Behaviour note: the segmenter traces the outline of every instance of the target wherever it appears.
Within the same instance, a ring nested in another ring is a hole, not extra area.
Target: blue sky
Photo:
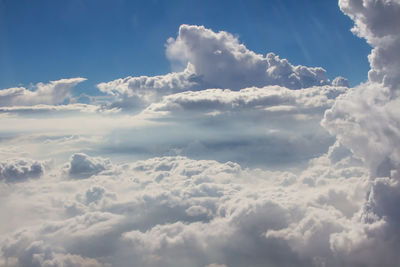
[[[138,1],[119,0],[115,1],[93,0],[77,0],[65,1],[57,0],[19,1],[1,0],[0,5],[0,89],[72,77],[85,77],[89,80],[75,88],[75,93],[82,92],[97,94],[95,87],[97,83],[128,76],[165,74],[171,70],[170,64],[165,56],[165,44],[168,37],[176,37],[180,24],[202,25],[215,31],[223,30],[238,35],[241,42],[257,53],[273,52],[297,65],[320,66],[327,70],[328,77],[332,79],[340,75],[348,78],[352,86],[366,80],[369,67],[367,56],[371,48],[362,40],[351,34],[352,21],[340,11],[337,2],[333,0],[319,1],[315,0],[229,1],[168,1],[164,0]]]

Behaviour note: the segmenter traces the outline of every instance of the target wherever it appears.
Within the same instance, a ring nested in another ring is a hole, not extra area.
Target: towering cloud
[[[330,84],[324,69],[319,67],[294,66],[287,59],[280,59],[277,55],[270,53],[265,56],[255,53],[239,42],[238,38],[225,31],[215,32],[202,26],[181,25],[176,39],[172,38],[168,39],[166,47],[166,55],[172,63],[179,62],[186,67],[185,71],[152,77],[143,76],[139,77],[129,77],[99,84],[98,88],[102,91],[113,95],[117,98],[113,106],[128,108],[141,108],[142,106],[161,99],[162,96],[189,90],[195,91],[214,88],[237,90],[248,87],[263,87],[267,85],[278,85],[293,89],[297,89]]]
[[[366,39],[373,49],[369,57],[371,68],[369,72],[369,79],[371,82],[380,83],[392,89],[398,89],[400,82],[400,54],[399,50],[400,44],[400,29],[398,25],[400,24],[400,2],[397,0],[340,0],[339,4],[342,11],[353,19],[355,23],[352,31],[361,37]]]
[[[399,27],[400,1],[386,1],[380,0],[348,1],[339,1],[340,8],[355,21],[354,32],[363,37],[374,47],[369,57],[371,65],[368,82],[358,86],[339,98],[333,108],[327,112],[323,124],[345,144],[351,148],[354,152],[366,160],[376,176],[388,176],[391,169],[400,165],[400,148],[396,145],[400,140],[400,130],[398,126],[400,122],[400,116],[399,107],[400,99],[397,92],[400,85],[400,52],[400,31]]]
[[[355,154],[364,159],[371,172],[371,187],[368,199],[360,215],[361,223],[342,233],[333,235],[331,239],[332,249],[350,262],[363,261],[372,266],[377,265],[391,265],[399,260],[397,252],[400,246],[400,237],[398,229],[400,222],[400,217],[396,207],[400,205],[399,175],[400,169],[400,108],[400,98],[398,93],[400,86],[400,1],[394,0],[340,0],[339,4],[344,13],[350,16],[356,22],[353,31],[358,35],[366,39],[373,49],[369,57],[371,68],[368,81],[352,89],[338,98],[333,108],[326,112],[323,125],[345,145],[352,150]],[[359,251],[371,251],[363,256]]]
[[[222,31],[216,33],[202,26],[181,25],[177,39],[169,38],[167,45],[167,55],[170,60],[175,61],[177,60],[192,63],[196,72],[209,87],[237,89],[253,86],[279,85],[295,89],[327,84],[329,83],[324,69],[320,68],[310,68],[302,66],[294,66],[285,59],[281,59],[273,53],[269,53],[265,57],[248,50],[245,45],[239,43],[238,38],[229,33]]]

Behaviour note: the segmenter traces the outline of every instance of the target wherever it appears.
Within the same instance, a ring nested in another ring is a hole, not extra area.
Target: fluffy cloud
[[[56,81],[52,81],[47,84],[39,83],[35,85],[35,90],[32,91],[22,87],[13,88],[5,89],[0,90],[0,106],[27,106],[41,104],[48,104],[50,105],[61,104],[65,101],[70,97],[71,89],[81,82],[87,80],[83,78],[73,78],[71,79],[63,79]]]
[[[198,77],[195,73],[192,65],[189,64],[183,72],[173,73],[168,73],[170,74],[151,77],[146,76],[134,77],[129,77],[112,81],[111,82],[101,83],[97,85],[100,91],[113,95],[117,99],[109,106],[112,108],[119,108],[139,110],[149,103],[159,100],[161,96],[170,94],[190,89],[194,89],[198,87]]]
[[[90,179],[78,180],[46,177],[23,184],[15,184],[8,188],[7,199],[18,199],[24,195],[22,207],[19,202],[0,202],[0,210],[9,209],[47,210],[43,213],[18,212],[11,215],[19,218],[34,216],[28,221],[20,220],[18,230],[11,234],[1,229],[3,238],[0,244],[2,255],[1,260],[15,266],[46,266],[51,263],[55,266],[63,266],[67,261],[75,262],[76,266],[89,265],[100,265],[123,266],[130,264],[145,266],[205,266],[216,263],[228,266],[257,266],[272,265],[321,266],[337,260],[330,249],[330,235],[344,232],[362,204],[366,186],[367,171],[345,163],[350,158],[336,155],[337,163],[333,164],[327,154],[315,161],[310,168],[298,175],[288,172],[278,172],[244,169],[232,162],[223,163],[207,160],[193,160],[183,157],[164,157],[111,166],[113,170],[92,175]],[[98,162],[107,160],[80,155],[88,162]],[[315,180],[313,184],[307,183],[307,179]],[[344,179],[342,173],[348,173]]]
[[[352,30],[359,36],[366,39],[373,49],[369,57],[371,68],[369,72],[369,80],[372,82],[381,83],[385,86],[394,89],[398,88],[400,83],[400,55],[399,51],[400,43],[400,30],[398,26],[400,23],[399,13],[400,15],[400,2],[397,0],[339,0],[339,5],[343,12],[349,16],[354,20],[355,24]]]
[[[23,181],[27,179],[32,178],[36,179],[43,175],[45,171],[45,164],[44,162],[29,160],[31,159],[11,159],[6,161],[0,162],[0,181],[4,181],[8,183],[19,182]]]
[[[396,92],[400,82],[399,64],[400,32],[397,26],[399,23],[400,1],[366,1],[349,1],[339,1],[341,9],[355,21],[354,32],[363,37],[374,47],[370,56],[371,69],[369,73],[369,81],[350,90],[345,94],[339,97],[332,109],[327,111],[323,123],[328,130],[358,155],[366,160],[375,176],[389,176],[390,169],[397,169],[400,164],[400,151],[397,145],[400,140],[400,131],[398,126],[400,122],[399,99]]]
[[[218,88],[236,90],[252,86],[261,87],[268,85],[278,85],[293,89],[305,88],[314,86],[329,85],[329,80],[326,76],[326,71],[319,67],[294,66],[285,59],[280,59],[277,55],[270,53],[265,56],[254,53],[239,42],[238,38],[227,32],[221,31],[217,33],[202,26],[196,26],[182,25],[179,30],[178,37],[168,39],[166,53],[170,62],[183,61],[186,67],[184,71],[151,77],[144,76],[138,77],[129,77],[99,84],[98,88],[102,91],[115,96],[116,100],[111,106],[132,109],[142,108],[152,102],[160,100],[162,96],[189,90],[196,91],[211,88]]]
[[[336,77],[332,82],[333,87],[334,86],[338,86],[349,87],[348,79],[347,79],[343,77],[339,76],[340,77]]]
[[[351,0],[339,1],[341,9],[355,21],[353,31],[372,45],[373,49],[369,57],[371,68],[368,82],[351,89],[345,94],[339,97],[333,107],[326,111],[325,117],[322,123],[339,141],[353,151],[355,155],[363,159],[371,172],[371,187],[364,207],[360,212],[359,219],[355,221],[351,227],[342,233],[338,233],[332,236],[331,247],[339,255],[348,262],[354,264],[358,261],[362,261],[366,265],[374,266],[379,265],[391,265],[399,260],[397,252],[400,246],[398,231],[399,223],[399,216],[396,208],[400,204],[399,192],[400,150],[398,145],[400,141],[400,112],[399,108],[400,102],[398,91],[400,80],[399,66],[400,33],[399,29],[400,1],[368,0],[359,1]],[[374,248],[374,253],[365,254],[361,252]]]
[[[253,86],[261,87],[267,85],[279,85],[295,89],[327,84],[329,83],[324,69],[320,68],[312,68],[301,66],[294,66],[285,59],[281,59],[272,53],[265,56],[259,55],[247,49],[245,45],[239,43],[238,38],[229,33],[222,31],[216,33],[202,26],[181,25],[179,29],[178,37],[175,39],[170,38],[167,43],[167,57],[172,61],[176,60],[185,61],[193,64],[196,72],[209,87],[224,88],[229,88],[235,90],[242,88]]]
[[[101,158],[90,157],[85,154],[81,153],[77,153],[72,155],[69,163],[64,166],[64,171],[70,178],[75,179],[87,178],[103,171],[111,168],[112,164],[111,164],[110,160],[106,160]]]
[[[397,145],[400,141],[400,131],[398,126],[400,122],[399,98],[392,99],[388,93],[389,89],[380,84],[372,83],[368,83],[359,86],[351,90],[346,94],[339,98],[332,109],[327,111],[323,123],[330,132],[338,137],[341,142],[353,150],[356,154],[365,159],[375,176],[389,176],[391,168],[400,166],[400,151]]]

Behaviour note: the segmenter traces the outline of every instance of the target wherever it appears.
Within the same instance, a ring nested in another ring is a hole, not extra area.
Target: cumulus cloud
[[[400,14],[400,2],[396,0],[339,0],[339,5],[342,11],[353,19],[355,23],[352,31],[361,37],[366,39],[373,48],[369,56],[369,60],[371,65],[371,69],[368,74],[371,82],[381,83],[385,86],[394,89],[398,88],[400,83],[400,55],[399,51],[400,43],[400,30],[398,26],[400,23],[399,12]]]
[[[110,160],[97,157],[90,157],[83,153],[76,153],[71,156],[70,162],[65,165],[63,171],[71,178],[76,179],[87,178],[94,175],[99,173],[112,167],[111,161]]]
[[[343,77],[339,76],[340,77],[336,77],[332,82],[333,87],[334,86],[338,86],[349,87],[348,79],[347,79]]]
[[[338,260],[330,249],[330,235],[344,231],[363,203],[363,194],[367,189],[365,181],[368,173],[344,162],[348,157],[344,156],[336,165],[330,164],[328,153],[317,160],[309,169],[298,175],[288,172],[279,172],[245,169],[232,162],[221,163],[210,160],[193,160],[183,157],[161,157],[114,166],[114,171],[93,174],[91,179],[69,180],[43,178],[39,181],[23,185],[16,184],[9,189],[8,198],[16,199],[24,194],[24,208],[36,210],[40,205],[47,213],[33,214],[29,224],[22,225],[16,232],[6,234],[2,230],[4,240],[0,242],[2,255],[1,260],[15,266],[45,266],[52,261],[58,267],[65,261],[74,261],[83,265],[116,266],[134,265],[147,266],[214,266],[258,266],[271,265],[322,266]],[[0,202],[0,209],[18,207],[16,202]],[[100,159],[81,156],[82,161],[96,162]],[[303,182],[306,178],[315,180],[313,186]],[[25,217],[27,213],[17,213],[12,216]],[[348,173],[344,179],[342,173]],[[355,207],[349,209],[349,203]],[[48,189],[43,192],[43,185]]]
[[[400,1],[371,1],[367,0],[359,1],[344,0],[339,2],[341,9],[355,21],[354,32],[365,38],[373,47],[370,57],[371,69],[369,73],[369,81],[356,87],[339,97],[332,109],[327,111],[323,123],[330,132],[338,137],[341,142],[353,150],[356,154],[365,159],[372,170],[375,176],[388,176],[390,169],[398,167],[400,163],[400,151],[397,146],[400,136],[399,124],[400,119],[398,107],[400,99],[396,92],[400,82],[399,63],[398,59],[400,44],[400,33],[397,26],[400,12]]]
[[[400,166],[400,151],[397,145],[400,141],[400,131],[398,126],[400,122],[399,98],[392,99],[387,93],[389,89],[380,84],[372,83],[368,83],[359,86],[353,89],[338,99],[332,109],[326,112],[323,123],[330,132],[338,137],[341,142],[350,148],[359,156],[363,158],[371,169],[375,176],[388,176],[391,168]]]
[[[399,109],[400,101],[398,90],[400,82],[399,64],[400,34],[399,28],[400,6],[400,1],[340,0],[339,4],[344,13],[350,16],[356,22],[353,30],[357,35],[366,39],[373,49],[369,57],[371,68],[367,82],[351,89],[346,93],[340,96],[332,108],[326,111],[323,125],[344,145],[350,149],[357,156],[363,160],[370,170],[371,185],[365,204],[353,226],[342,233],[337,233],[332,236],[331,247],[339,255],[354,265],[357,260],[368,266],[383,265],[392,265],[399,260],[397,252],[400,246],[398,231],[399,223],[399,217],[396,208],[400,202],[398,185],[400,166],[400,150],[398,145],[400,141],[400,113]],[[359,251],[371,251],[365,254]]]
[[[303,66],[294,66],[285,59],[281,59],[273,53],[269,53],[265,57],[255,53],[239,42],[238,38],[225,31],[215,32],[202,26],[186,25],[181,25],[176,39],[170,38],[167,43],[167,57],[171,60],[182,60],[193,64],[197,74],[201,76],[203,80],[209,87],[237,89],[253,86],[279,85],[295,89],[328,84],[325,70],[321,68],[311,68]]]
[[[236,90],[248,87],[263,87],[267,85],[278,85],[293,89],[297,89],[330,84],[324,69],[319,67],[294,66],[287,59],[280,59],[277,55],[270,53],[265,56],[254,53],[239,42],[238,38],[227,32],[221,31],[217,33],[200,26],[181,25],[177,38],[169,38],[166,46],[166,55],[171,62],[182,61],[186,68],[181,72],[177,72],[151,77],[144,76],[138,77],[131,77],[98,84],[98,88],[102,91],[115,96],[116,100],[111,106],[129,109],[141,108],[152,102],[160,100],[163,96],[184,91],[196,91],[211,88],[218,88]]]
[[[134,77],[128,77],[121,79],[113,80],[115,81],[101,83],[97,85],[100,91],[113,95],[116,99],[111,105],[111,107],[138,110],[142,109],[147,104],[159,100],[161,96],[187,90],[198,88],[198,76],[194,71],[193,66],[189,64],[183,72],[171,73],[164,75],[150,77],[146,76]]]
[[[56,81],[51,81],[49,84],[39,83],[35,85],[34,90],[29,90],[23,87],[19,87],[0,90],[0,107],[9,106],[28,106],[40,104],[48,104],[50,105],[61,104],[67,100],[71,95],[71,89],[80,83],[87,79],[81,78],[73,78],[71,79],[63,79]]]
[[[21,182],[27,179],[31,178],[36,179],[43,175],[45,171],[45,162],[36,161],[28,159],[24,159],[10,159],[9,160],[0,162],[0,181],[4,181],[8,183]]]

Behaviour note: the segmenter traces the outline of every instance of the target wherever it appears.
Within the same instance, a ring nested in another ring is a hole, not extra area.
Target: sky
[[[28,86],[32,83],[79,76],[89,79],[75,91],[98,94],[94,85],[98,83],[130,75],[156,75],[165,74],[171,71],[171,66],[164,54],[164,48],[167,38],[175,36],[180,24],[201,25],[216,31],[224,30],[239,36],[240,40],[251,50],[261,54],[273,52],[298,64],[315,67],[320,66],[327,70],[329,78],[333,79],[337,76],[346,76],[353,86],[367,79],[368,65],[367,56],[371,48],[362,40],[354,36],[349,30],[352,24],[351,20],[339,11],[336,0],[318,1],[310,0],[296,1],[292,0],[254,1],[168,1],[164,0],[150,1],[128,1],[124,0],[110,1],[99,0],[43,1],[17,1],[1,0],[0,5],[0,32],[2,39],[0,50],[0,88],[8,88],[22,84]]]
[[[0,6],[0,196],[0,228],[0,266],[24,267],[135,266],[235,267],[244,266],[395,266],[400,260],[400,216],[398,210],[400,203],[400,0],[278,1],[139,1],[3,1]]]

